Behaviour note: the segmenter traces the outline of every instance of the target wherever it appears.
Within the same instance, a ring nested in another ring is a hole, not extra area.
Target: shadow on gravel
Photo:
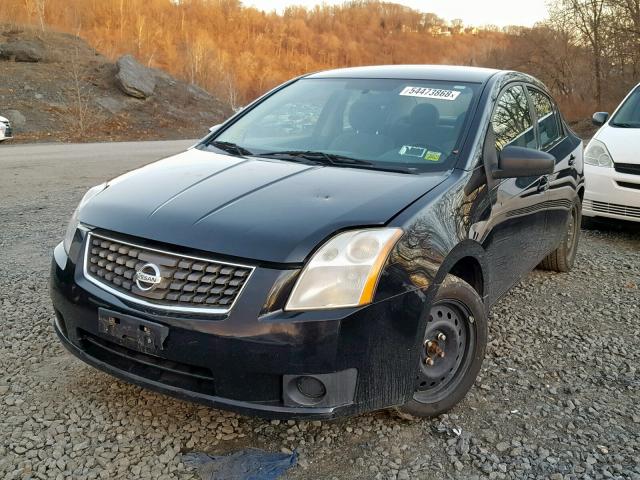
[[[634,239],[640,239],[640,222],[636,222],[599,218],[594,219],[590,219],[585,223],[583,218],[582,230],[597,231],[604,233],[613,233],[626,235]]]

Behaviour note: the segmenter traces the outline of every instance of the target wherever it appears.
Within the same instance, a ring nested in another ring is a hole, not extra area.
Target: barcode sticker
[[[400,93],[401,96],[410,96],[415,97],[436,99],[452,101],[458,97],[460,93],[459,91],[421,87],[407,86]]]

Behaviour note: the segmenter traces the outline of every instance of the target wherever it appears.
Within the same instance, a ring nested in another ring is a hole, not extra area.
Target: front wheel
[[[572,268],[574,264],[579,242],[581,221],[582,219],[580,202],[576,201],[573,206],[568,220],[565,235],[559,247],[547,256],[541,263],[542,269],[560,272],[569,272]]]
[[[448,275],[436,294],[427,320],[423,342],[420,349],[420,359],[416,376],[416,388],[411,399],[398,409],[403,413],[419,417],[433,417],[446,412],[462,400],[473,384],[479,372],[485,354],[487,339],[487,319],[483,302],[476,290],[466,282],[456,277]]]

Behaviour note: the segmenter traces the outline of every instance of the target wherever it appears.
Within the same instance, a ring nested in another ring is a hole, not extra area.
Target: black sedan
[[[334,70],[300,77],[270,91],[218,127],[188,151],[135,170],[89,190],[76,209],[63,242],[55,248],[51,279],[56,333],[67,348],[83,361],[125,380],[189,400],[266,417],[303,417],[330,418],[394,406],[416,416],[436,416],[460,402],[475,381],[486,350],[488,308],[535,266],[565,272],[571,269],[576,255],[584,190],[582,142],[568,127],[544,85],[530,76],[516,72],[460,67],[384,66]]]

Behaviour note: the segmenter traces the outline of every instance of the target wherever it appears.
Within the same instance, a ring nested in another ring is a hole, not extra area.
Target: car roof
[[[422,65],[382,65],[380,66],[369,66],[335,69],[310,74],[305,78],[383,78],[425,80],[436,80],[461,82],[484,83],[495,74],[503,71],[494,69],[464,66]]]

